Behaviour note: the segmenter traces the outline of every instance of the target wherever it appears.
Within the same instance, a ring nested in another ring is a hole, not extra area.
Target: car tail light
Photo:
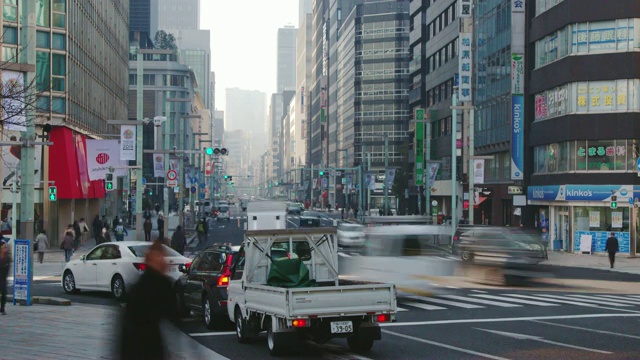
[[[227,276],[220,276],[218,280],[218,286],[228,286],[229,284],[229,277]]]
[[[380,314],[376,316],[376,320],[378,323],[389,322],[391,321],[391,317],[390,314]]]
[[[145,271],[147,266],[146,265],[145,263],[133,263],[133,266],[139,271]]]
[[[293,320],[292,321],[292,326],[295,327],[309,327],[311,322],[306,319],[295,319]]]
[[[185,268],[188,270],[189,270],[192,263],[193,262],[189,262],[185,264]]]
[[[227,301],[218,301],[218,304],[221,306],[227,306]]]
[[[453,237],[453,241],[458,241],[459,240],[459,236],[458,235],[454,235]]]

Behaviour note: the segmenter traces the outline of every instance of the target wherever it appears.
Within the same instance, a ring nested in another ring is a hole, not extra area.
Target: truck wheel
[[[247,343],[251,340],[249,336],[247,336],[247,323],[243,318],[241,310],[238,308],[236,308],[235,313],[236,334],[239,343]]]
[[[283,354],[283,349],[284,347],[280,340],[276,335],[273,329],[272,323],[270,318],[267,324],[267,342],[271,357],[272,356],[278,356]]]
[[[355,352],[366,352],[370,351],[373,345],[374,341],[372,338],[361,335],[356,332],[354,335],[347,337],[347,342],[350,349]]]

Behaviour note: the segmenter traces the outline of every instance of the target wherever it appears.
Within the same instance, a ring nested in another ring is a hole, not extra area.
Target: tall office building
[[[638,195],[638,161],[640,149],[640,103],[638,95],[640,91],[640,68],[628,64],[638,64],[640,45],[640,4],[635,0],[623,0],[605,2],[592,0],[539,0],[527,2],[526,70],[522,74],[526,85],[524,117],[528,159],[525,174],[528,179],[528,201],[523,219],[526,224],[547,230],[550,248],[581,253],[586,250],[603,254],[607,237],[613,231],[618,239],[621,254],[632,256],[640,252]]]
[[[152,48],[153,46],[151,30],[151,0],[130,0],[129,11],[129,38],[132,46],[137,46],[138,44],[142,48]]]
[[[296,72],[295,68],[296,62],[296,35],[298,29],[292,26],[286,26],[283,28],[279,28],[277,36],[277,92],[281,93],[286,90],[295,90],[296,82]]]
[[[296,166],[306,166],[308,157],[307,148],[309,133],[308,118],[309,108],[308,95],[311,82],[312,66],[312,14],[307,12],[304,17],[297,35],[296,58],[296,76],[295,115],[294,130],[295,136],[292,140],[294,144],[293,150]]]
[[[298,0],[299,13],[298,20],[299,22],[297,27],[302,28],[302,23],[304,20],[307,14],[311,14],[313,11],[313,0]]]
[[[255,151],[251,153],[249,159],[254,160],[259,159],[260,152],[268,146],[267,129],[266,97],[265,93],[254,90],[247,90],[236,88],[226,88],[225,113],[225,131],[242,130],[246,132],[251,131],[253,142],[252,147]],[[245,136],[246,140],[249,137]]]
[[[200,0],[146,0],[151,2],[153,13],[150,25],[153,30],[179,29],[184,30],[192,29],[193,30],[200,30]]]

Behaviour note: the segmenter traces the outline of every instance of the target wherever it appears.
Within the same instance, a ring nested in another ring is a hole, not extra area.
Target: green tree
[[[396,171],[394,181],[391,188],[391,192],[398,200],[398,214],[404,214],[407,207],[407,200],[405,197],[405,190],[408,189],[409,178],[411,173],[411,167],[409,161],[409,144],[404,144],[398,150],[403,159],[400,167]]]
[[[156,32],[154,39],[156,49],[170,49],[174,50],[177,49],[176,41],[175,37],[172,33],[168,33],[163,30],[160,30]]]

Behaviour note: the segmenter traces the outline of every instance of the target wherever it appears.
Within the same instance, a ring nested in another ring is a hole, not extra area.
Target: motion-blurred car
[[[183,274],[179,279],[176,285],[176,292],[178,307],[181,314],[185,314],[191,311],[202,315],[204,323],[207,328],[212,329],[219,325],[222,315],[226,315],[227,295],[227,287],[236,269],[239,248],[220,245],[214,245],[200,252],[193,261],[192,266],[188,268],[184,266],[178,267]]]
[[[287,214],[290,215],[301,215],[303,210],[303,206],[299,206],[301,205],[297,203],[288,203],[287,206]]]
[[[314,218],[318,219],[320,228],[321,227],[326,227],[337,226],[337,220],[330,217],[323,213],[314,211],[304,211],[302,216],[309,218]]]
[[[361,224],[344,222],[337,225],[337,233],[338,245],[346,247],[360,247],[365,245],[365,237],[364,228]]]
[[[225,220],[229,221],[230,220],[229,207],[225,205],[222,205],[217,208],[218,213],[216,217],[219,220]]]
[[[460,257],[463,261],[477,264],[500,265],[535,265],[547,258],[547,252],[541,241],[534,235],[519,229],[513,229],[505,227],[474,225],[460,225],[454,235],[452,243],[452,252]]]
[[[299,227],[319,227],[321,226],[320,221],[317,217],[313,217],[304,215],[299,217]]]
[[[148,242],[124,241],[106,243],[98,245],[79,259],[75,259],[66,264],[63,270],[61,285],[66,293],[73,293],[79,290],[94,290],[111,292],[116,299],[120,300],[124,298],[129,287],[136,282],[146,268],[144,258],[151,244]],[[180,276],[178,268],[181,264],[187,269],[190,265],[192,260],[164,245],[166,255],[166,259],[169,265],[168,275],[172,282],[176,282]]]

